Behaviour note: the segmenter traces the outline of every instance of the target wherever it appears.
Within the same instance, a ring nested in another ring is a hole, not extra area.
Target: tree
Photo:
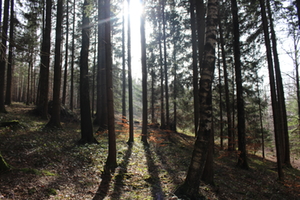
[[[7,113],[6,109],[5,108],[5,75],[6,59],[7,37],[8,25],[9,7],[9,0],[5,0],[4,3],[4,15],[2,29],[2,40],[0,52],[0,113]]]
[[[48,104],[49,82],[49,69],[50,59],[51,37],[51,22],[52,4],[52,0],[46,0],[46,13],[45,26],[43,27],[43,31],[42,44],[40,57],[41,57],[39,85],[39,90],[38,95],[39,95],[37,104],[39,108],[40,106],[41,112],[41,117],[46,120],[48,119]]]
[[[198,198],[198,194],[200,182],[201,177],[202,177],[206,161],[207,161],[208,149],[211,144],[212,126],[212,84],[214,75],[215,65],[215,50],[217,41],[216,41],[218,18],[218,10],[217,8],[218,4],[218,0],[209,0],[207,9],[206,36],[206,40],[204,50],[203,64],[201,72],[199,92],[199,105],[200,109],[199,114],[200,120],[199,127],[199,131],[195,142],[191,162],[187,174],[186,178],[183,184],[176,190],[175,194],[178,196],[182,196],[184,195],[192,199]]]
[[[126,64],[125,53],[125,20],[124,11],[125,9],[123,8],[122,25],[122,123],[126,123],[126,75],[125,68]],[[123,2],[123,6],[125,5]]]
[[[147,124],[148,126],[147,120],[148,116],[147,111],[148,107],[147,106],[147,73],[146,54],[146,47],[145,28],[145,13],[143,10],[140,17],[140,24],[141,44],[141,54],[142,74],[142,102],[143,106],[142,111],[142,137],[141,139],[143,143],[147,145],[148,144],[147,139]],[[144,9],[144,0],[140,0],[142,6]]]
[[[9,45],[9,52],[7,68],[7,78],[6,83],[7,81],[6,87],[5,104],[7,105],[11,105],[12,99],[11,101],[12,89],[12,76],[13,58],[13,52],[14,40],[13,42],[14,36],[14,0],[11,0],[11,4],[10,19],[10,34],[9,38],[10,42]]]
[[[129,103],[129,138],[128,143],[130,143],[134,142],[134,136],[133,117],[133,101],[132,82],[132,78],[131,59],[131,34],[130,15],[130,0],[128,0],[128,13],[127,17],[128,21],[127,36],[128,40],[127,41],[127,51],[128,69],[128,89],[129,95],[128,93]]]
[[[116,157],[116,142],[115,129],[114,106],[113,89],[113,85],[112,66],[112,59],[111,38],[111,25],[110,20],[106,20],[105,25],[105,42],[106,74],[106,84],[107,102],[108,126],[109,148],[107,160],[106,164],[108,168],[113,169],[117,166]],[[110,19],[110,0],[105,0],[105,19]]]
[[[67,83],[67,79],[68,63],[68,50],[69,34],[69,4],[68,0],[66,0],[66,32],[65,49],[65,56],[64,73],[63,85],[62,100],[62,105],[65,105],[66,97]]]
[[[62,128],[61,124],[60,123],[60,111],[61,107],[60,98],[61,75],[61,49],[62,33],[62,29],[63,9],[63,0],[58,0],[57,3],[57,9],[56,30],[55,49],[54,70],[54,75],[53,96],[53,104],[51,117],[45,128],[50,128],[48,129],[57,128]]]
[[[233,45],[234,49],[234,60],[236,77],[237,93],[237,97],[238,119],[238,146],[239,154],[238,161],[237,165],[240,167],[244,169],[248,169],[249,168],[247,160],[246,143],[245,117],[244,108],[243,87],[242,82],[241,67],[240,54],[241,56],[240,49],[240,34],[238,14],[237,1],[235,0],[231,0],[231,5],[233,20],[233,27],[234,41]]]
[[[261,13],[263,24],[264,32],[264,36],[267,56],[270,85],[270,89],[272,105],[273,117],[274,128],[275,138],[276,149],[277,161],[277,167],[279,180],[283,180],[284,176],[282,168],[282,146],[280,136],[279,120],[277,114],[279,110],[277,99],[276,88],[274,74],[273,64],[272,57],[270,40],[269,35],[268,24],[266,12],[265,4],[263,0],[260,0]]]
[[[71,47],[72,45],[71,54],[71,75],[70,80],[71,78],[70,89],[70,108],[72,111],[74,106],[73,104],[74,88],[74,65],[75,49],[75,18],[76,4],[76,0],[74,0],[73,3],[73,9],[72,30],[72,42]]]
[[[88,64],[88,58],[90,41],[89,36],[90,38],[89,16],[88,9],[89,4],[87,0],[85,0],[84,3],[83,10],[82,27],[82,43],[80,57],[80,104],[81,126],[81,138],[78,143],[80,144],[91,143],[98,143],[96,139],[94,138],[93,133],[93,129],[91,115],[90,102],[89,87]]]

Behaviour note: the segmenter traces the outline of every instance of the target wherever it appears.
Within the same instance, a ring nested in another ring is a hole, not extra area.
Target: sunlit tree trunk
[[[218,18],[218,10],[217,8],[218,4],[218,0],[209,0],[208,3],[207,19],[206,40],[204,51],[204,55],[203,64],[201,72],[199,94],[199,115],[200,119],[199,128],[199,132],[196,140],[194,146],[191,163],[190,164],[185,181],[176,191],[175,194],[180,197],[180,196],[184,195],[192,199],[197,199],[201,177],[202,177],[207,158],[209,146],[213,144],[211,143],[212,129],[212,84],[214,75],[215,65],[215,54],[217,30]]]
[[[164,99],[164,81],[163,64],[163,60],[162,43],[161,45],[162,41],[161,24],[160,22],[158,27],[159,35],[159,39],[158,44],[159,42],[159,50],[160,56],[159,60],[160,70],[160,81],[161,85],[160,86],[161,94],[160,98],[161,110],[161,124],[160,128],[163,129],[165,129],[166,124],[165,119]],[[161,13],[160,11],[159,13]]]
[[[126,63],[125,56],[125,20],[124,11],[125,9],[123,8],[122,25],[122,123],[126,123],[126,74],[125,69]],[[124,2],[123,5],[124,7]]]

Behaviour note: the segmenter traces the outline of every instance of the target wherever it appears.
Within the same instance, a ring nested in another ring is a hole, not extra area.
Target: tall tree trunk
[[[279,180],[283,180],[284,176],[282,168],[282,148],[280,136],[280,129],[278,126],[279,120],[277,116],[277,112],[279,112],[276,90],[273,65],[272,57],[270,40],[269,35],[268,24],[265,5],[263,0],[260,0],[261,13],[262,17],[264,32],[264,34],[266,49],[269,73],[270,85],[270,89],[272,105],[273,115],[274,130],[275,134],[276,151],[277,159],[277,167]]]
[[[75,48],[75,22],[76,4],[76,0],[74,0],[73,3],[73,10],[72,31],[72,41],[71,58],[71,75],[70,80],[71,78],[70,89],[70,109],[73,110],[74,104],[73,105],[74,95],[74,66]]]
[[[262,110],[261,102],[259,85],[259,81],[257,81],[256,85],[257,91],[258,94],[257,94],[259,102],[258,101],[259,110],[260,126],[261,134],[262,150],[262,156],[264,160],[265,158],[265,150],[264,135],[263,121]],[[258,78],[258,73],[256,70],[256,79],[258,80],[259,76]]]
[[[94,48],[93,65],[92,74],[93,72],[92,79],[92,103],[91,101],[92,107],[92,117],[94,117],[95,105],[95,86],[96,88],[95,83],[96,79],[95,75],[96,73],[96,68],[97,64],[96,66],[97,50],[97,40],[98,34],[97,36],[97,31],[95,31],[95,37]]]
[[[66,101],[66,97],[67,83],[68,61],[68,53],[69,31],[69,5],[68,0],[66,2],[66,33],[65,50],[65,58],[64,73],[63,90],[62,101],[62,105],[65,105]]]
[[[114,109],[113,88],[113,84],[112,63],[111,34],[111,30],[110,9],[110,0],[105,0],[105,19],[110,19],[105,22],[105,39],[106,71],[106,86],[107,100],[108,126],[109,148],[107,160],[106,164],[108,168],[113,169],[117,167],[116,156],[116,145],[115,126]]]
[[[199,132],[195,143],[191,162],[187,174],[186,178],[183,184],[176,190],[175,194],[180,197],[180,196],[184,195],[192,199],[197,199],[199,190],[200,180],[203,174],[204,169],[207,158],[209,146],[211,145],[212,125],[212,84],[214,75],[215,65],[215,54],[217,29],[218,17],[218,10],[217,8],[218,4],[218,0],[209,0],[208,2],[207,23],[206,42],[204,50],[204,55],[203,64],[201,72],[199,94],[200,107],[199,114],[200,119],[199,128]]]
[[[240,36],[239,30],[239,26],[238,11],[237,4],[236,0],[231,0],[231,7],[233,19],[234,46],[234,58],[236,78],[237,92],[237,98],[238,120],[238,148],[239,152],[238,161],[237,165],[242,168],[245,169],[249,169],[248,162],[247,163],[246,141],[245,118],[244,109],[243,87],[242,82],[241,68],[240,53],[240,44],[239,40]]]
[[[128,13],[127,17],[128,21],[127,36],[127,51],[128,69],[128,87],[129,97],[128,95],[129,101],[129,138],[128,143],[130,143],[134,142],[134,136],[133,117],[133,101],[132,82],[132,78],[131,59],[131,26],[130,21],[131,23],[130,16],[130,0],[127,0],[128,4]]]
[[[225,44],[223,34],[223,30],[221,21],[219,16],[218,20],[219,26],[220,41],[222,56],[223,72],[224,76],[225,94],[226,107],[227,123],[227,127],[228,145],[228,151],[233,151],[233,129],[231,117],[230,101],[229,94],[229,89],[228,76],[226,59],[225,48],[224,49]]]
[[[148,107],[147,106],[147,75],[146,56],[146,47],[145,28],[145,13],[144,9],[145,3],[144,5],[144,0],[140,0],[143,10],[140,17],[140,24],[141,44],[141,54],[142,74],[142,102],[143,106],[142,111],[142,139],[141,137],[142,142],[146,145],[148,144],[147,137],[147,124],[148,124],[147,120],[148,116],[147,111]]]
[[[205,32],[206,28],[205,19],[205,7],[203,1],[204,0],[196,0],[196,10],[197,24],[198,42],[198,49],[199,59],[198,57],[199,66],[200,70],[197,70],[201,72],[203,60],[203,56],[205,40]]]
[[[9,52],[7,68],[6,91],[5,100],[5,104],[7,105],[11,105],[12,102],[11,97],[12,99],[12,75],[13,57],[13,52],[14,40],[13,42],[14,36],[14,0],[11,0],[11,4],[10,21],[10,33]]]
[[[191,19],[192,39],[192,48],[193,54],[192,52],[193,61],[192,66],[193,64],[193,87],[194,107],[194,120],[195,136],[197,136],[198,125],[199,117],[199,106],[198,87],[198,77],[199,75],[197,61],[197,36],[196,32],[197,28],[195,12],[194,10],[195,8],[195,0],[190,0],[190,11]]]
[[[166,129],[168,129],[170,128],[169,105],[169,97],[168,74],[167,54],[166,36],[166,28],[165,11],[165,1],[162,1],[162,11],[163,29],[163,36],[164,54],[164,70],[165,84],[165,88],[166,106]]]
[[[88,64],[89,51],[90,39],[89,40],[90,35],[89,18],[85,9],[89,6],[88,0],[85,0],[84,3],[83,10],[82,27],[82,41],[80,57],[80,104],[81,126],[81,138],[78,143],[80,144],[91,143],[98,143],[94,137],[93,134],[93,129],[91,116],[90,103],[89,87]]]
[[[62,128],[61,124],[60,123],[60,109],[61,105],[60,98],[61,75],[61,50],[62,32],[62,28],[63,8],[63,0],[57,0],[57,10],[56,29],[55,50],[54,71],[53,95],[53,103],[52,114],[50,120],[47,124],[45,128],[53,129],[54,128]]]
[[[160,69],[160,73],[161,87],[160,85],[161,93],[161,125],[160,129],[165,129],[166,127],[165,117],[164,100],[164,86],[163,82],[164,80],[163,65],[163,61],[162,44],[161,45],[162,37],[161,28],[161,24],[160,22],[158,27],[159,31],[159,42],[158,40],[159,45],[159,49],[160,57],[159,61]]]
[[[123,6],[122,24],[122,123],[126,123],[126,73],[125,68],[126,64],[125,53],[125,21],[124,10],[125,10]],[[124,6],[124,2],[123,5]]]
[[[220,147],[223,151],[223,137],[224,139],[223,135],[224,133],[223,129],[224,125],[223,120],[223,106],[222,101],[223,103],[222,86],[222,82],[221,78],[222,80],[221,73],[221,67],[220,50],[220,43],[218,43],[218,70],[219,84],[219,88],[218,86],[219,92],[219,102],[220,118],[220,122],[219,120],[220,126]]]
[[[271,37],[274,62],[276,79],[278,99],[279,104],[281,124],[282,126],[281,130],[283,138],[284,143],[283,146],[283,154],[284,152],[283,158],[283,162],[286,166],[291,167],[290,154],[289,135],[288,131],[287,116],[285,101],[284,92],[281,73],[278,55],[277,48],[277,41],[273,23],[272,13],[271,11],[270,0],[267,0],[266,3],[267,3],[267,7],[270,25]]]
[[[299,28],[300,30],[300,0],[296,0],[296,4],[298,17],[298,22]]]
[[[105,35],[105,27],[106,29],[105,23],[99,23],[98,26],[98,58],[97,79],[97,114],[93,124],[99,124],[99,129],[100,131],[105,130],[107,129],[108,121],[107,99],[106,88],[106,62]],[[105,4],[104,0],[99,0],[98,3],[98,21],[101,22],[106,19],[105,18]]]
[[[0,113],[7,113],[7,112],[5,108],[5,76],[6,58],[7,39],[8,25],[9,7],[9,0],[5,0],[4,3],[4,17],[2,27],[2,40],[0,52]]]

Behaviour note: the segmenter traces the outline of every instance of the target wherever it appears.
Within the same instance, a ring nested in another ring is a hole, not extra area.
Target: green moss
[[[57,195],[57,191],[55,189],[51,188],[50,187],[47,191],[47,195],[50,195],[48,196],[53,195]]]

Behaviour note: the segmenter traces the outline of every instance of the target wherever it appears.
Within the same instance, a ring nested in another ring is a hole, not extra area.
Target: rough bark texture
[[[7,113],[6,109],[5,108],[5,75],[6,57],[7,40],[8,22],[9,3],[9,0],[5,0],[4,3],[4,14],[2,30],[2,43],[0,49],[1,53],[0,51],[0,113]]]
[[[197,138],[194,147],[192,158],[184,184],[177,189],[175,193],[178,196],[186,196],[192,199],[198,198],[199,194],[198,194],[200,182],[207,159],[208,149],[211,144],[210,140],[212,132],[212,84],[214,75],[215,65],[215,49],[217,41],[216,41],[218,17],[217,16],[218,11],[217,7],[218,1],[216,0],[209,0],[208,3],[207,26],[206,33],[206,41],[204,49],[204,54],[203,67],[201,71],[200,85],[199,92],[199,105],[200,109],[199,118],[200,116],[199,130]]]
[[[142,99],[143,104],[142,113],[142,137],[141,139],[144,144],[148,144],[147,139],[147,124],[148,124],[147,120],[148,116],[147,111],[147,75],[146,56],[146,47],[145,28],[145,14],[144,10],[143,11],[140,18],[140,24],[141,44],[141,54],[142,74]],[[142,0],[140,0],[143,7],[144,8],[144,1]]]
[[[105,36],[106,68],[106,86],[107,100],[108,122],[108,127],[109,147],[108,156],[106,164],[108,168],[113,169],[117,167],[116,156],[116,145],[115,126],[114,109],[113,88],[113,84],[112,63],[111,32],[111,24],[110,20],[105,21]],[[109,19],[110,19],[110,0],[105,0],[105,19]]]
[[[90,102],[89,87],[88,64],[88,60],[90,40],[89,37],[90,37],[89,18],[86,13],[83,9],[82,30],[82,40],[80,58],[80,104],[81,126],[81,138],[79,142],[80,144],[91,143],[97,143],[97,142],[93,135],[93,129],[91,117]],[[86,8],[89,4],[87,0],[85,0],[84,3],[84,8]]]

